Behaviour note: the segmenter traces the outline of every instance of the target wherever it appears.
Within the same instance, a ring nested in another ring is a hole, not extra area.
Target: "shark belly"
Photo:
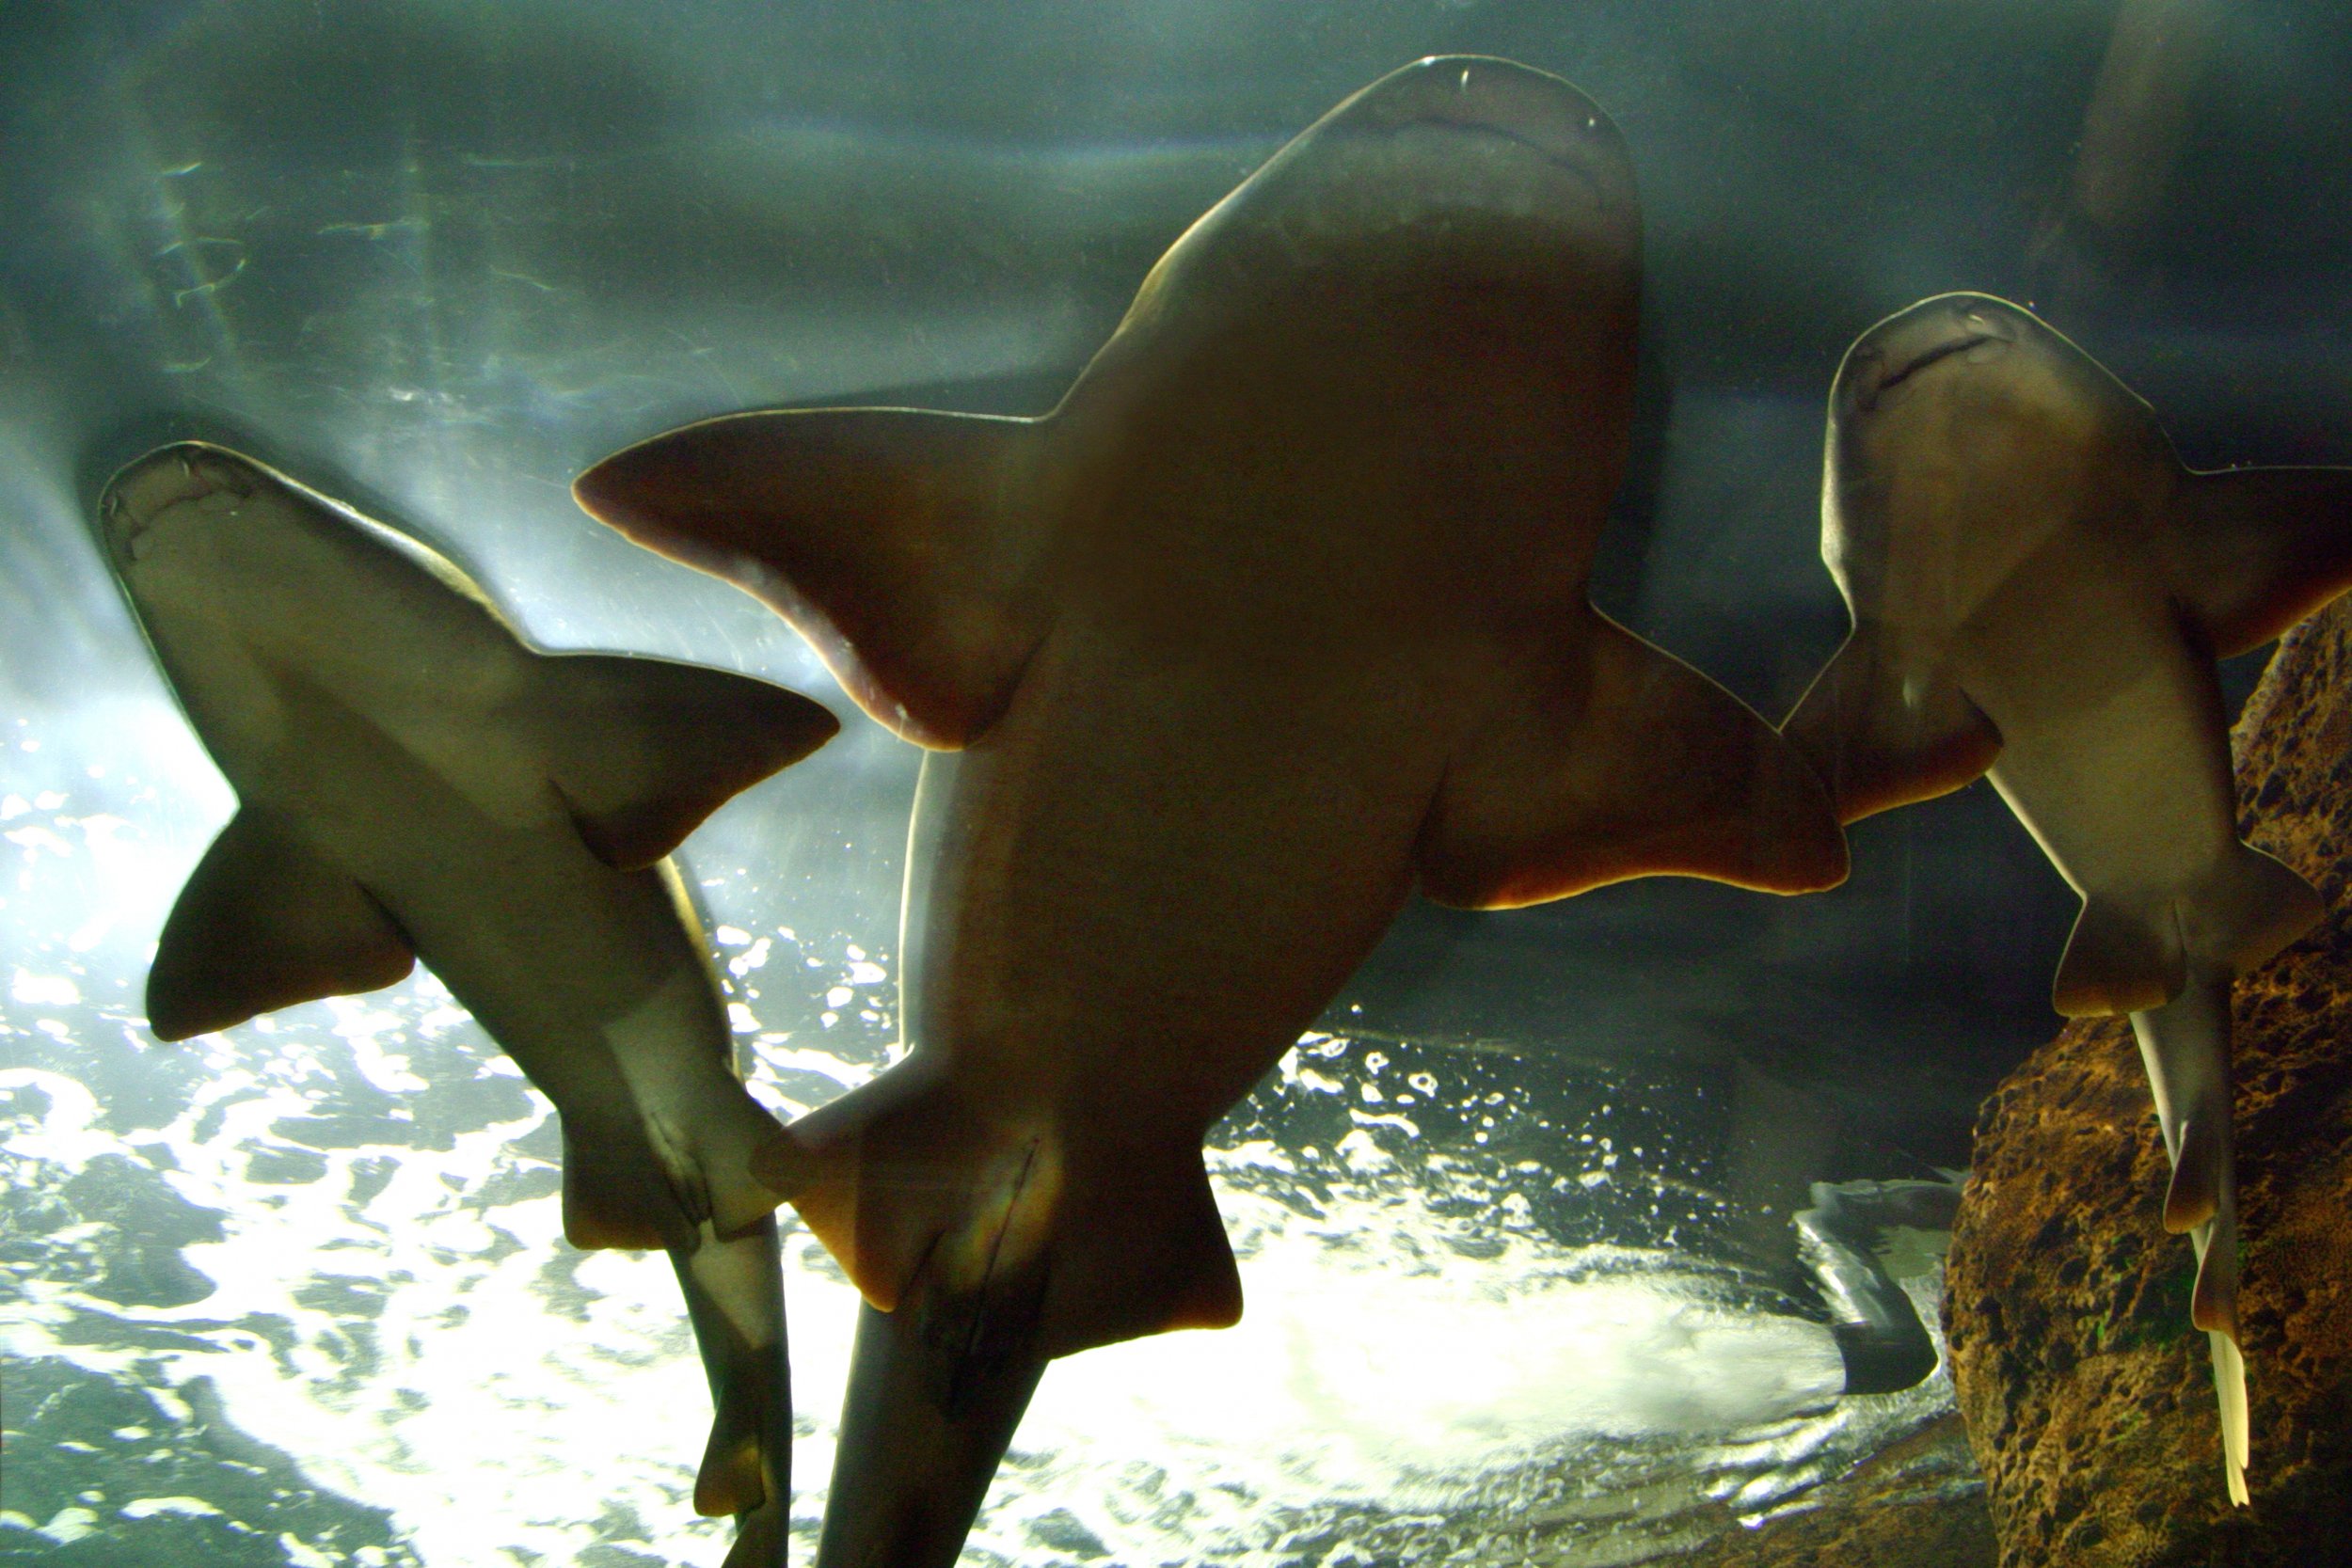
[[[773,1128],[732,1070],[732,1039],[704,958],[692,942],[674,874],[664,866],[623,873],[588,853],[549,791],[543,822],[511,825],[491,819],[461,794],[388,767],[376,776],[391,786],[321,823],[322,847],[379,899],[427,965],[555,1104],[565,1120],[567,1180],[594,1189],[588,1203],[616,1220],[618,1208],[644,1236],[634,1244],[677,1244],[697,1222],[715,1217],[723,1230],[738,1230],[765,1215],[772,1200],[748,1180],[749,1153]]]
[[[1411,887],[1413,845],[1443,770],[1442,736],[1414,743],[1404,703],[1367,712],[1356,692],[1284,678],[1245,682],[1093,643],[1080,626],[1051,633],[1004,719],[966,752],[929,758],[915,813],[904,958],[909,1058],[870,1085],[796,1123],[793,1134],[819,1151],[854,1149],[853,1197],[829,1190],[800,1205],[875,1302],[1021,1299],[1045,1356],[1171,1327],[1231,1322],[1240,1291],[1200,1160],[1201,1136],[1293,1044],[1384,931]]]
[[[1964,640],[1958,661],[1960,685],[2000,731],[2003,748],[1990,769],[1993,782],[2067,880],[2088,900],[2111,899],[2137,907],[2164,904],[2221,873],[2238,849],[2233,796],[2219,695],[2210,663],[2193,657],[2162,598],[2112,592],[2106,582],[2080,583],[2071,610],[1978,631]],[[2078,678],[2058,686],[2043,673],[2054,660],[2072,667]]]
[[[1257,681],[1072,648],[1085,634],[1055,635],[1005,721],[958,760],[938,802],[944,878],[928,891],[910,1017],[914,1049],[938,1052],[984,1094],[996,1085],[1092,1127],[1100,1109],[1196,1140],[1295,1039],[1383,932],[1410,887],[1412,842],[1441,776],[1440,747],[1413,748],[1404,703],[1367,712],[1355,694],[1280,678]]]

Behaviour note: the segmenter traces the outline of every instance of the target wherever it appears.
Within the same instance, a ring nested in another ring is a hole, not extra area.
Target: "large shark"
[[[167,1041],[228,1027],[273,1007],[391,984],[421,958],[557,1106],[564,1133],[564,1224],[576,1245],[667,1248],[684,1292],[718,1411],[694,1495],[700,1511],[739,1518],[728,1568],[782,1568],[788,1522],[790,1410],[774,1200],[749,1171],[777,1126],[745,1090],[697,919],[668,853],[716,804],[822,744],[837,726],[818,704],[753,679],[659,659],[533,651],[452,562],[229,450],[188,442],[150,453],[112,479],[99,505],[103,544],[170,684],[241,804],[192,876],[164,927],[148,984],[150,1022]]]
[[[1120,326],[1051,413],[1023,420],[870,407],[753,413],[689,426],[614,455],[576,482],[581,504],[637,541],[736,580],[790,617],[869,712],[931,749],[916,801],[905,949],[907,1059],[800,1122],[762,1164],[866,1295],[820,1563],[950,1563],[1046,1358],[1142,1334],[1234,1322],[1240,1285],[1200,1159],[1203,1132],[1267,1071],[1370,950],[1413,889],[1463,907],[1523,906],[1630,877],[1674,872],[1789,893],[1838,882],[1845,847],[1819,780],[1767,725],[1715,684],[1597,614],[1585,595],[1590,561],[1626,458],[1639,279],[1639,214],[1624,143],[1601,110],[1565,82],[1504,61],[1456,56],[1406,67],[1331,110],[1191,227],[1152,270]]]
[[[2199,1261],[2191,1316],[2212,1338],[2231,1497],[2243,1503],[2249,1433],[2235,1307],[2238,1277],[2228,1037],[2230,983],[2304,934],[2324,911],[2305,880],[2239,839],[2228,733],[2214,660],[2258,646],[2352,584],[2352,468],[2186,469],[2146,404],[2081,350],[2021,308],[1979,293],[1930,298],[1871,327],[1848,350],[1830,396],[1821,551],[1853,614],[1853,633],[1786,722],[1786,733],[1828,780],[1844,820],[1947,792],[1984,773],[2085,902],[2055,979],[2055,1006],[2069,1016],[2130,1014],[2173,1166],[2164,1224],[2191,1233]]]

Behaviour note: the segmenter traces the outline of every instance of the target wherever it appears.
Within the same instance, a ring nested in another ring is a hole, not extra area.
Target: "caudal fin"
[[[2212,1223],[2191,1233],[2200,1264],[2192,1303],[2192,1319],[2207,1332],[2218,1406],[2227,1493],[2233,1505],[2247,1506],[2250,1499],[2247,1476],[2250,1451],[2250,1416],[2246,1373],[2236,1323],[2237,1244],[2233,1211],[2227,1207]]]
[[[2250,1432],[2249,1408],[2244,1363],[2239,1347],[2232,1336],[2217,1332],[2209,1333],[2209,1347],[2219,1406],[2227,1494],[2233,1505],[2243,1507],[2250,1503],[2248,1470],[2250,1459]]]
[[[2131,1020],[2150,1082],[2172,1170],[2164,1213],[2168,1230],[2187,1230],[2199,1263],[2189,1304],[2192,1324],[2208,1332],[2220,1413],[2226,1480],[2233,1503],[2244,1504],[2249,1435],[2244,1366],[2238,1340],[2239,1244],[2234,1184],[2230,1065],[2231,979],[2209,974],[2196,976],[2167,1006],[2134,1013]]]
[[[723,1238],[706,1221],[691,1246],[674,1249],[671,1258],[686,1301],[715,1408],[714,1420],[695,1485],[694,1505],[703,1515],[737,1517],[738,1536],[725,1568],[786,1568],[791,1493],[791,1397],[777,1228],[771,1217],[735,1238]]]

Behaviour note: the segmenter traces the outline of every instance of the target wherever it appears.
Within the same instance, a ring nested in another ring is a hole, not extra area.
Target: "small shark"
[[[744,585],[803,630],[863,706],[934,754],[917,790],[903,955],[907,1058],[796,1124],[761,1164],[866,1295],[819,1562],[915,1568],[951,1563],[1046,1359],[1134,1336],[1234,1322],[1240,1283],[1200,1159],[1203,1134],[1294,1044],[1416,889],[1455,906],[1514,907],[1659,872],[1796,893],[1842,879],[1845,845],[1819,780],[1767,725],[1718,686],[1597,613],[1585,594],[1592,554],[1625,464],[1634,366],[1640,224],[1631,171],[1616,127],[1566,82],[1502,60],[1454,56],[1410,65],[1342,103],[1193,225],[1152,270],[1122,322],[1053,412],[1022,420],[876,407],[757,412],[691,425],[614,455],[576,481],[580,504],[636,541]]]
[[[2167,1229],[2190,1231],[2200,1261],[2191,1317],[2212,1336],[2231,1497],[2243,1504],[2249,1435],[2236,1311],[2237,1263],[2229,1058],[2230,983],[2310,930],[2324,910],[2304,879],[2238,838],[2233,770],[2215,659],[2259,646],[2352,584],[2352,468],[2189,469],[2179,461],[2150,407],[2081,350],[2020,307],[1979,293],[1925,300],[1868,329],[1848,351],[1830,395],[1821,551],[1852,612],[1854,631],[1786,722],[1785,732],[1829,783],[1844,820],[1945,793],[1984,773],[2085,903],[2056,976],[2054,1003],[2067,1016],[2131,1015],[2173,1168],[2164,1213]]]
[[[823,744],[837,723],[818,704],[752,679],[659,659],[534,651],[453,563],[413,541],[226,449],[188,442],[152,451],[115,475],[100,500],[102,540],[172,688],[241,802],[168,915],[150,975],[147,1008],[156,1035],[174,1041],[306,1000],[388,986],[422,959],[557,1106],[563,1125],[564,1231],[577,1246],[666,1247],[685,1295],[718,1414],[694,1496],[703,1513],[739,1516],[729,1568],[782,1568],[788,1522],[790,1410],[774,1199],[750,1176],[750,1161],[779,1131],[738,1078],[729,1029],[698,924],[669,852],[718,803]]]

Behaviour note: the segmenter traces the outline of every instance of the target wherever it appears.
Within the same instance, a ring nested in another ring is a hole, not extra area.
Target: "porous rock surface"
[[[2237,1140],[2244,1270],[2240,1307],[2251,1400],[2251,1508],[2227,1506],[2206,1338],[2187,1323],[2192,1248],[2159,1226],[2168,1168],[2133,1037],[2123,1020],[2073,1022],[2006,1081],[1980,1116],[1972,1170],[1948,1255],[1945,1319],[1961,1407],[1986,1486],[2004,1568],[2141,1568],[2330,1562],[2352,1538],[2352,598],[2309,619],[2284,640],[2233,736],[2246,836],[2311,879],[2330,910],[2321,927],[2237,987],[2233,1014]]]

